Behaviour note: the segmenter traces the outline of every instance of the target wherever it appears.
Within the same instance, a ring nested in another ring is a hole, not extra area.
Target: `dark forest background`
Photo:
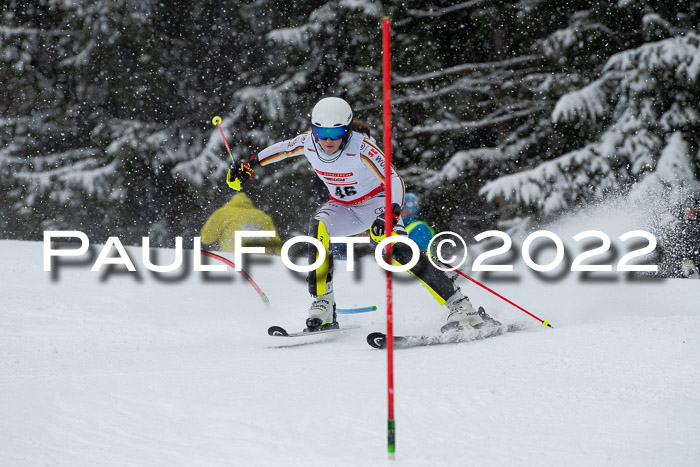
[[[378,142],[382,142],[381,18],[388,14],[393,22],[393,158],[409,189],[421,197],[423,214],[436,228],[471,235],[490,228],[523,229],[574,210],[593,200],[636,191],[654,194],[674,203],[696,186],[700,168],[700,2],[615,0],[594,2],[541,0],[505,1],[398,1],[338,0],[332,1],[108,0],[4,0],[0,10],[0,238],[41,240],[44,230],[82,230],[96,243],[117,235],[124,244],[140,244],[142,236],[150,236],[152,245],[173,246],[176,235],[192,240],[210,214],[232,195],[224,180],[230,162],[212,118],[219,114],[233,153],[242,158],[309,128],[310,109],[319,98],[335,94],[350,101],[357,118],[369,123]],[[308,218],[328,195],[301,157],[260,170],[245,190],[257,206],[272,216],[283,238],[304,232]]]

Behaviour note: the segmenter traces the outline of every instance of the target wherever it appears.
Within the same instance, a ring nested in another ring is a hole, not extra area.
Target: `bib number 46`
[[[342,199],[349,196],[353,196],[357,194],[355,187],[351,186],[347,186],[345,187],[337,187],[335,191],[335,197],[339,199]]]

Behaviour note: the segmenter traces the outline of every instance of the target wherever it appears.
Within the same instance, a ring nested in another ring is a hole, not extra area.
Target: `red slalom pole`
[[[383,103],[385,171],[384,177],[385,207],[385,231],[389,236],[393,230],[392,220],[391,177],[392,160],[391,155],[392,138],[391,133],[391,69],[390,40],[391,34],[389,17],[384,17],[382,21],[383,53]],[[388,455],[391,460],[395,460],[395,437],[393,352],[394,348],[393,323],[393,296],[392,273],[387,270],[386,275],[387,299],[387,325],[386,340],[388,376],[388,429],[387,433],[388,443]],[[387,264],[392,264],[392,244],[388,243],[385,249],[385,260]]]

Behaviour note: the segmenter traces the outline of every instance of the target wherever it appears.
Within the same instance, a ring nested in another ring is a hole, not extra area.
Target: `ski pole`
[[[336,312],[339,314],[356,314],[374,311],[378,308],[375,306],[369,306],[367,307],[345,308],[336,308]]]
[[[543,320],[531,313],[515,303],[496,292],[485,285],[476,280],[456,268],[454,271],[469,280],[510,304],[542,323],[542,327],[548,327],[552,328],[551,324],[549,324],[549,320]]]
[[[246,272],[241,269],[239,272],[250,284],[256,291],[261,298],[264,303],[269,307],[270,303],[269,299],[266,295],[255,282]],[[226,264],[231,267],[235,270],[236,268],[235,264],[231,261],[224,257],[208,251],[204,249],[201,249],[201,254],[218,260]]]
[[[220,133],[226,147],[229,156],[234,166],[237,165],[233,155],[225,136],[221,124],[222,120],[220,116],[215,116],[212,120],[213,124],[218,127]],[[239,192],[241,188],[241,184],[240,180],[235,180],[231,181],[231,171],[229,170],[227,177],[227,182],[230,187]]]
[[[542,323],[542,327],[548,327],[552,328],[551,324],[549,324],[549,320],[543,320],[528,311],[522,307],[486,286],[458,269],[453,269],[456,273],[467,279],[498,297],[522,311],[528,315]],[[423,250],[419,248],[419,250],[429,256],[437,262],[446,267],[449,267],[444,264],[441,260],[434,255]]]
[[[235,165],[235,161],[231,150],[229,146],[225,136],[222,128],[221,125],[222,120],[220,116],[215,116],[212,121],[213,124],[218,127],[220,133],[223,140],[229,156]]]

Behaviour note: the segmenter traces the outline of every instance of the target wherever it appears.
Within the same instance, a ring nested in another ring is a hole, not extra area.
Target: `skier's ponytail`
[[[352,131],[354,131],[365,134],[368,137],[370,137],[370,127],[365,123],[359,120],[353,120],[352,123]]]

